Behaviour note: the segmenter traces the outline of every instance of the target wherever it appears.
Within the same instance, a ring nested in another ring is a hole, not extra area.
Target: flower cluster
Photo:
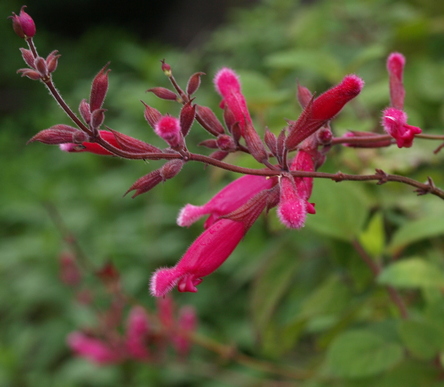
[[[189,306],[184,306],[177,311],[172,299],[168,297],[158,299],[156,312],[149,312],[143,307],[139,305],[131,307],[125,322],[124,315],[124,309],[127,302],[120,285],[120,275],[112,264],[107,264],[94,274],[105,287],[109,300],[109,306],[106,310],[97,312],[98,308],[93,306],[98,299],[98,295],[83,282],[83,277],[78,265],[76,257],[68,253],[63,253],[60,258],[60,277],[63,283],[74,289],[76,293],[76,302],[95,311],[97,315],[97,325],[72,332],[68,335],[67,340],[68,345],[75,354],[99,365],[114,364],[130,359],[142,362],[158,362],[164,356],[169,344],[181,358],[189,353],[191,346],[190,336],[197,329],[197,319],[194,309]]]
[[[313,186],[313,178],[325,161],[328,151],[337,144],[360,147],[379,147],[392,145],[394,138],[399,147],[409,147],[420,129],[407,124],[407,116],[403,110],[405,92],[402,77],[405,60],[400,53],[390,54],[387,63],[390,80],[391,106],[384,110],[382,124],[391,137],[375,133],[349,132],[342,138],[334,138],[330,123],[348,102],[360,94],[365,82],[355,74],[346,75],[336,86],[316,96],[307,88],[298,84],[297,97],[303,111],[296,120],[290,120],[278,135],[266,129],[262,139],[255,127],[243,93],[239,76],[230,68],[221,68],[214,77],[215,90],[221,97],[223,124],[211,109],[195,102],[203,73],[197,72],[189,78],[186,88],[182,89],[174,78],[171,66],[162,61],[161,68],[170,81],[174,90],[162,87],[155,87],[147,90],[160,98],[180,103],[182,107],[178,118],[163,113],[143,102],[145,119],[159,137],[165,141],[167,147],[162,149],[104,126],[105,114],[103,107],[109,83],[109,70],[107,65],[97,74],[92,83],[89,99],[83,99],[79,105],[80,119],[67,105],[55,87],[51,77],[57,66],[59,56],[55,50],[45,60],[39,56],[33,41],[35,27],[31,18],[22,9],[19,16],[12,16],[14,31],[28,43],[28,49],[22,49],[23,59],[29,68],[18,70],[22,75],[42,81],[76,127],[63,124],[55,125],[36,134],[29,142],[38,141],[47,144],[58,144],[61,150],[68,152],[86,152],[142,160],[166,160],[165,164],[134,182],[127,192],[135,191],[135,197],[176,176],[188,161],[200,162],[245,175],[230,183],[203,206],[188,204],[181,210],[177,220],[179,226],[189,226],[205,215],[204,231],[194,242],[174,267],[157,269],[151,278],[150,289],[153,296],[161,297],[177,286],[179,291],[195,292],[203,277],[212,273],[226,260],[262,213],[277,206],[277,215],[282,224],[291,229],[299,229],[304,226],[308,214],[315,214],[315,204],[310,202]],[[198,144],[214,151],[210,155],[194,154],[189,151],[185,141],[195,121],[212,137]],[[243,152],[251,155],[261,166],[256,169],[242,168],[222,161],[233,152]],[[436,191],[435,187],[418,183],[417,187],[422,192]],[[385,182],[389,176],[379,171],[372,179]],[[344,175],[339,173],[331,177],[337,181],[344,179]]]

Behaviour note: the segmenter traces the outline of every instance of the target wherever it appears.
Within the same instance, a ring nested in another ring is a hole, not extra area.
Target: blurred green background
[[[155,305],[147,290],[149,275],[159,266],[173,265],[202,229],[200,224],[181,230],[175,222],[178,211],[185,203],[203,204],[236,175],[197,165],[187,165],[178,177],[133,200],[122,195],[136,179],[162,164],[158,162],[127,161],[88,154],[65,154],[56,147],[25,143],[38,131],[59,123],[70,123],[41,84],[14,74],[23,64],[18,48],[24,44],[12,31],[9,14],[20,11],[21,2],[5,0],[0,3],[2,46],[0,99],[0,386],[282,386],[439,386],[440,354],[444,352],[443,304],[441,276],[431,286],[426,279],[412,280],[401,289],[417,325],[404,327],[386,292],[359,258],[351,243],[358,239],[376,261],[386,266],[394,255],[417,258],[428,276],[431,268],[443,274],[444,205],[436,196],[417,197],[409,187],[393,184],[379,185],[359,183],[316,181],[314,199],[318,211],[301,231],[283,230],[272,211],[255,225],[230,259],[200,285],[198,294],[173,294],[178,305],[192,304],[198,312],[201,333],[256,357],[306,370],[307,379],[296,382],[260,371],[253,371],[195,347],[186,365],[172,357],[159,365],[133,364],[100,368],[72,356],[64,341],[69,332],[94,323],[94,318],[75,303],[73,293],[59,281],[59,254],[69,250],[49,209],[58,213],[96,269],[109,260],[121,271],[124,290],[150,309]],[[36,45],[42,57],[57,48],[62,56],[53,80],[74,111],[82,98],[88,98],[91,79],[106,62],[111,61],[110,89],[106,102],[108,127],[163,147],[144,120],[141,99],[165,113],[178,114],[179,106],[144,93],[149,87],[169,86],[158,62],[165,57],[183,87],[193,72],[206,72],[195,102],[217,109],[218,99],[210,80],[221,66],[232,66],[241,76],[244,91],[259,132],[267,126],[276,133],[301,112],[295,100],[296,80],[318,94],[354,71],[367,82],[364,91],[333,123],[336,135],[349,130],[378,130],[380,112],[389,102],[385,59],[391,51],[401,51],[407,58],[405,78],[408,123],[422,127],[425,133],[442,134],[444,115],[444,3],[431,0],[300,1],[215,2],[210,8],[202,2],[131,2],[116,3],[76,1],[62,4],[53,0],[26,4],[37,25]],[[334,149],[322,171],[335,172],[370,173],[377,167],[424,181],[428,175],[443,188],[443,157],[432,153],[439,143],[417,140],[413,148],[374,150]],[[373,368],[353,362],[356,356],[341,358],[343,341],[361,331],[377,337],[382,358]],[[192,150],[206,152],[194,145],[208,137],[196,124],[188,141]],[[435,334],[412,344],[411,337],[428,329]],[[237,156],[230,161],[255,166],[248,158]],[[385,284],[399,285],[388,273]],[[423,346],[433,350],[424,354]]]

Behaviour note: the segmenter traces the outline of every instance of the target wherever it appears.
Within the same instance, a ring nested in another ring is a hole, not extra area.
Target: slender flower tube
[[[230,213],[244,204],[260,191],[272,188],[277,182],[277,178],[269,178],[261,176],[247,175],[235,180],[220,191],[208,202],[202,206],[196,206],[189,204],[182,208],[177,219],[178,226],[189,226],[205,215],[210,215],[203,227],[208,228],[221,217]]]
[[[404,56],[399,53],[395,52],[390,54],[387,60],[387,70],[389,74],[390,94],[391,106],[398,109],[402,110],[404,106],[405,90],[403,84],[403,72],[406,60]]]
[[[113,348],[109,345],[101,340],[88,336],[81,332],[76,331],[68,335],[67,342],[71,349],[80,356],[88,359],[96,363],[101,365],[118,363],[122,359],[122,355],[120,351]]]
[[[294,229],[299,229],[304,226],[307,212],[306,201],[299,195],[294,182],[291,176],[284,176],[286,175],[280,177],[280,200],[278,206],[277,212],[279,219],[286,227]]]
[[[168,293],[173,287],[178,286],[178,290],[182,292],[197,292],[196,286],[202,282],[202,277],[209,275],[222,265],[222,264],[229,256],[247,232],[247,228],[244,223],[227,219],[220,219],[200,235],[186,252],[177,265],[171,268],[161,268],[154,272],[151,280],[150,287],[151,294],[156,297],[161,297]]]
[[[97,143],[87,142],[81,142],[81,144],[72,143],[68,143],[60,144],[59,146],[62,151],[69,152],[88,152],[97,154],[102,155],[114,155],[110,152]],[[115,147],[121,148],[114,135],[112,132],[104,130],[99,130],[100,137]]]
[[[341,83],[328,90],[312,101],[309,102],[300,116],[297,121],[291,123],[285,145],[288,150],[293,150],[305,139],[315,132],[338,114],[346,103],[358,95],[364,86],[364,81],[356,75],[352,74],[344,77]],[[306,98],[302,101],[306,103]]]
[[[274,205],[274,189],[261,191],[247,202],[229,214],[215,222],[198,237],[175,266],[171,268],[161,268],[155,271],[151,279],[150,288],[152,296],[162,297],[177,285],[179,292],[197,292],[196,286],[202,282],[202,277],[213,273],[227,259],[252,225],[267,206]]]

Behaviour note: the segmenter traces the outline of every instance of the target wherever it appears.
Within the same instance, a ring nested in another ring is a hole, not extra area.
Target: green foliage
[[[335,182],[322,179],[316,180],[312,199],[318,214],[310,215],[305,228],[296,232],[277,227],[273,210],[266,221],[256,224],[226,264],[200,286],[197,294],[176,295],[177,304],[194,304],[200,317],[200,333],[277,367],[301,371],[294,384],[306,387],[344,386],[413,387],[439,387],[444,359],[444,260],[444,208],[437,197],[417,197],[408,187],[391,183],[380,186],[357,182]],[[22,65],[17,48],[21,41],[11,33],[9,21],[0,25],[4,38],[1,69],[4,98],[0,123],[0,243],[1,247],[0,268],[0,386],[12,386],[232,386],[274,385],[271,380],[293,379],[262,368],[242,366],[196,346],[185,365],[172,356],[155,364],[127,364],[100,368],[72,356],[65,345],[65,336],[75,329],[94,326],[96,316],[74,302],[74,293],[58,280],[58,256],[69,249],[47,208],[55,208],[96,269],[110,259],[122,274],[123,287],[134,298],[151,309],[154,304],[147,291],[147,278],[156,267],[174,264],[202,227],[179,230],[175,223],[177,212],[185,203],[202,204],[234,176],[197,165],[187,165],[178,177],[134,200],[120,197],[136,179],[157,167],[158,162],[131,162],[85,154],[64,154],[55,147],[24,143],[37,131],[67,121],[41,85],[13,74]],[[90,80],[106,61],[113,60],[109,94],[106,101],[108,126],[162,147],[144,120],[141,99],[165,113],[177,114],[177,106],[144,93],[151,86],[169,86],[159,67],[159,60],[165,57],[183,86],[192,72],[206,71],[196,102],[216,107],[218,102],[210,82],[216,68],[229,65],[238,70],[258,131],[268,126],[276,133],[300,113],[294,98],[296,80],[318,94],[352,71],[363,77],[367,84],[360,98],[334,121],[335,134],[350,130],[372,130],[379,126],[379,112],[389,101],[385,57],[392,50],[406,54],[406,110],[413,124],[422,126],[424,132],[441,134],[444,117],[443,4],[435,1],[356,0],[320,1],[307,5],[291,0],[267,0],[250,9],[234,11],[230,22],[210,35],[206,45],[188,53],[139,42],[127,32],[112,31],[98,27],[77,41],[65,41],[39,30],[36,39],[42,54],[56,48],[63,54],[54,80],[75,110],[80,99],[88,96]],[[438,186],[444,186],[442,155],[432,153],[437,145],[418,140],[411,149],[364,150],[344,149],[331,151],[323,172],[367,173],[377,167],[401,173],[423,182],[430,175]],[[406,303],[409,319],[404,319],[387,289],[395,290]],[[22,5],[9,0],[0,3],[0,12],[6,17]],[[355,249],[359,246],[368,261],[381,269],[377,279]],[[190,142],[207,138],[196,124]]]

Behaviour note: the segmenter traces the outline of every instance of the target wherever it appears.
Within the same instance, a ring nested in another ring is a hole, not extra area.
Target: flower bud
[[[162,177],[159,170],[155,170],[140,178],[125,192],[124,196],[133,190],[137,191],[133,194],[132,199],[139,195],[149,191],[150,190],[163,181]]]
[[[79,112],[83,119],[87,124],[89,124],[91,119],[91,113],[90,104],[85,100],[87,99],[82,99],[79,106]]]
[[[96,110],[101,108],[103,104],[108,88],[108,74],[111,70],[107,68],[109,64],[108,62],[99,72],[95,77],[92,84],[90,95],[90,111],[93,112]]]
[[[20,48],[21,54],[22,52],[22,57],[27,65],[30,67],[35,69],[35,63],[34,65],[35,60],[34,55],[33,55],[31,50],[23,48]]]
[[[107,127],[107,129],[113,133],[116,141],[120,148],[126,151],[137,153],[162,153],[162,150],[152,145],[132,137],[116,131],[111,129]]]
[[[25,69],[21,69],[17,70],[17,73],[21,73],[22,78],[23,77],[25,76],[33,80],[40,80],[41,78],[41,76],[39,72],[38,71],[27,68],[23,68]]]
[[[402,54],[394,52],[390,54],[387,60],[387,68],[389,75],[389,83],[391,106],[393,107],[402,110],[404,106],[405,90],[403,84],[403,72],[406,60]]]
[[[105,113],[106,109],[96,109],[91,112],[91,114],[90,127],[94,130],[98,130],[103,123],[105,118]]]
[[[14,32],[21,38],[31,38],[35,35],[36,31],[36,27],[34,22],[30,15],[25,12],[24,9],[27,6],[22,6],[19,15],[14,14],[8,18],[12,18]]]
[[[196,105],[196,110],[197,120],[201,126],[214,136],[225,133],[225,131],[222,125],[214,113],[210,108],[204,106]]]
[[[161,66],[162,71],[163,71],[166,76],[171,77],[172,73],[172,70],[170,65],[166,63],[165,62],[164,58],[163,60],[161,60],[162,65]]]
[[[178,147],[183,144],[183,139],[180,126],[180,121],[176,118],[168,115],[162,117],[156,124],[154,129],[155,133],[169,144],[173,149]]]
[[[228,135],[219,135],[216,141],[217,147],[222,150],[224,151],[231,152],[235,151],[237,148],[236,144],[232,137]]]
[[[142,101],[141,101],[145,107],[144,116],[150,126],[154,129],[157,123],[162,117],[161,113],[156,109],[148,105]]]
[[[49,73],[53,73],[57,68],[58,64],[58,58],[62,55],[57,55],[58,50],[54,50],[47,56],[46,61],[47,66],[48,70]]]
[[[300,105],[303,109],[309,104],[313,97],[313,96],[309,89],[303,86],[301,86],[298,82],[297,89],[297,99]]]
[[[163,181],[170,179],[176,176],[181,170],[184,164],[183,160],[176,159],[178,160],[170,160],[159,169],[160,175],[162,177]]]
[[[191,76],[187,84],[186,91],[187,95],[190,96],[196,92],[199,87],[201,82],[200,78],[203,74],[204,76],[206,74],[202,72],[197,72]]]
[[[172,91],[166,88],[162,87],[155,87],[147,90],[145,91],[150,92],[151,92],[159,98],[166,100],[172,100],[177,101],[178,99],[177,94]]]
[[[280,181],[280,199],[277,212],[279,219],[286,227],[294,229],[299,229],[303,227],[305,222],[307,212],[305,200],[299,196],[296,187],[292,178],[288,176],[281,176]]]
[[[196,112],[196,106],[191,104],[191,100],[189,102],[185,104],[181,110],[180,115],[180,125],[182,133],[183,136],[186,137],[194,121],[195,116]]]
[[[31,138],[27,143],[29,143],[37,141],[41,142],[45,144],[52,144],[50,145],[68,143],[72,142],[73,135],[80,131],[78,129],[71,127],[67,125],[55,125],[50,128],[41,131]]]

